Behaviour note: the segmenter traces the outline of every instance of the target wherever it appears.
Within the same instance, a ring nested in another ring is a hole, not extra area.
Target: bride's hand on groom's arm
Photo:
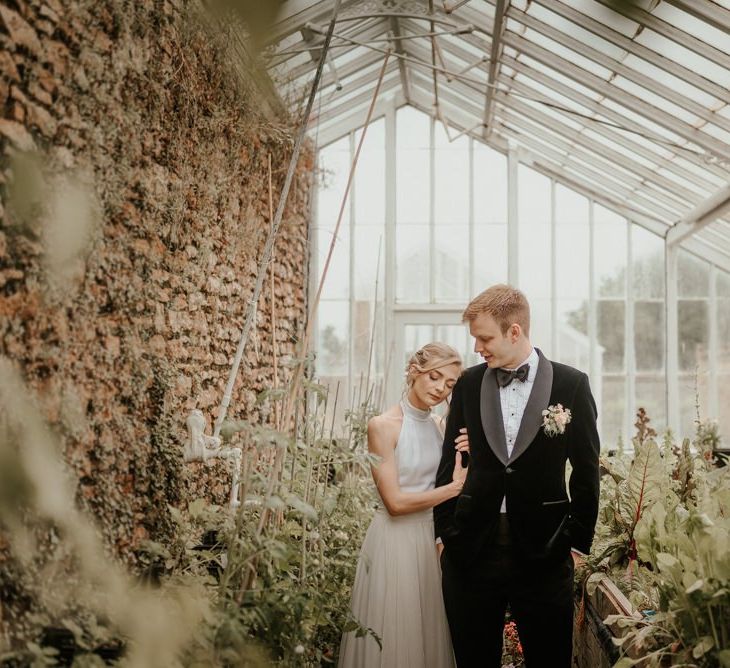
[[[452,481],[457,484],[462,489],[468,473],[468,466],[463,466],[462,461],[462,452],[457,450],[452,477]]]
[[[459,435],[455,440],[455,447],[458,452],[465,452],[469,453],[470,451],[467,429],[463,426],[459,431]]]

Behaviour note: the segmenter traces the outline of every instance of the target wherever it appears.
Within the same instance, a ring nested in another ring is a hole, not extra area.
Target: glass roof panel
[[[715,112],[724,118],[730,119],[730,105],[725,105],[718,110]]]
[[[345,53],[337,54],[335,59],[336,67],[340,67],[346,64],[357,60],[369,54],[370,50],[365,47],[359,46]]]
[[[542,35],[533,30],[528,28],[525,32],[525,37],[530,42],[546,49],[555,55],[567,62],[575,65],[605,80],[609,78],[612,74],[611,70],[604,67],[582,56],[571,49],[561,46],[553,40]],[[563,63],[556,60],[554,66],[559,69]]]
[[[470,63],[475,61],[483,56],[488,56],[489,53],[468,41],[462,38],[454,36],[444,36],[439,38],[439,40],[443,40],[448,44],[453,42],[458,45],[459,50],[466,52],[470,57]]]
[[[670,159],[675,155],[674,151],[669,149],[662,143],[658,143],[639,134],[631,132],[627,132],[619,129],[618,132],[625,138],[633,143],[638,144],[651,151],[658,154],[661,158]]]
[[[704,179],[716,188],[724,184],[726,180],[708,170],[683,157],[681,153],[673,159],[673,163],[678,165]]]
[[[537,82],[528,79],[523,74],[519,74],[515,77],[515,81],[529,86],[532,92],[537,93],[532,98],[529,92],[526,96],[521,93],[511,93],[517,96],[522,100],[533,103],[535,107],[546,113],[552,112],[558,118],[562,121],[578,129],[583,126],[583,122],[573,114],[564,111],[565,109],[572,110],[584,115],[591,114],[591,111],[569,99]]]
[[[479,2],[470,2],[468,6],[472,13],[480,14],[482,17],[486,17],[491,20],[493,20],[495,7],[491,4],[487,2],[477,1]],[[451,0],[449,4],[453,4],[453,0]]]
[[[345,89],[339,92],[333,91],[327,98],[323,98],[322,113],[325,113],[336,106],[338,107],[351,101],[365,93],[365,100],[361,102],[357,102],[355,106],[362,104],[369,104],[371,95],[374,91],[375,85],[375,81],[370,84],[349,90]],[[390,84],[392,84],[399,79],[399,72],[397,66],[392,68],[389,66],[389,72],[384,76],[382,86],[383,90],[394,87]]]
[[[697,72],[708,79],[726,87],[730,87],[730,70],[723,67],[703,57],[675,42],[647,28],[636,37],[635,41],[657,52],[663,56]]]
[[[576,82],[556,69],[545,65],[523,54],[522,54],[518,60],[541,73],[554,79],[564,84],[571,89],[596,101],[601,100],[603,96],[592,89],[586,87],[581,84]]]
[[[699,200],[711,194],[709,190],[701,188],[692,182],[682,176],[677,174],[669,168],[662,167],[656,170],[656,173],[661,175],[696,193]]]
[[[514,48],[508,45],[505,45],[503,49],[503,53],[512,58],[517,58],[520,53]]]
[[[720,140],[724,143],[730,146],[730,133],[718,127],[714,124],[710,123],[707,123],[700,129],[704,132]]]
[[[653,122],[644,116],[634,112],[625,106],[610,99],[605,99],[603,103],[606,107],[612,109],[628,119],[640,124],[645,131],[646,138],[661,143],[662,138],[666,142],[679,143],[683,143],[685,140],[676,134]]]
[[[649,91],[645,88],[621,76],[617,76],[613,80],[611,84],[633,95],[637,98],[673,116],[694,127],[699,127],[703,122],[700,118],[660,96]]]
[[[655,81],[666,86],[675,91],[708,108],[713,108],[721,102],[718,99],[704,92],[680,78],[671,74],[664,70],[644,60],[633,55],[628,55],[623,63],[640,73],[650,77]]]
[[[633,38],[639,26],[639,24],[598,3],[593,0],[562,0],[568,5],[607,26],[627,36]]]
[[[564,33],[568,39],[575,39],[590,47],[599,51],[605,56],[621,61],[626,55],[626,51],[615,44],[604,39],[553,12],[539,4],[533,3],[530,7],[527,13],[532,16]]]
[[[682,10],[666,2],[660,2],[652,13],[656,16],[681,29],[694,37],[723,51],[727,51],[728,47],[728,35],[720,30]]]
[[[354,72],[348,76],[339,79],[341,97],[352,91],[353,87],[359,79],[379,71],[382,67],[382,62],[376,61],[375,63]],[[320,88],[323,98],[328,96],[332,93],[338,93],[336,80],[325,86]]]
[[[485,53],[479,51],[477,48],[470,45],[462,38],[458,36],[448,35],[442,35],[437,38],[437,42],[442,52],[448,52],[450,56],[453,60],[457,61],[459,69],[478,61]],[[404,42],[404,46],[407,51],[408,42]]]
[[[532,107],[542,114],[554,119],[578,132],[584,127],[582,122],[574,120],[575,117],[535,101],[524,99],[525,104],[530,107]]]
[[[624,146],[594,131],[588,126],[582,133],[584,137],[592,142],[599,143],[614,151],[626,156],[629,160],[634,161],[650,169],[655,169],[658,164],[640,155],[630,151]]]

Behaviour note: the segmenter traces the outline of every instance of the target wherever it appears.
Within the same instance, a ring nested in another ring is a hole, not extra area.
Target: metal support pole
[[[708,397],[707,416],[712,419],[719,418],[718,376],[717,372],[719,356],[718,310],[717,291],[718,270],[714,265],[710,265],[710,280],[708,312],[709,322],[708,363]]]
[[[385,383],[388,378],[392,379],[399,378],[398,374],[394,370],[400,361],[392,359],[388,352],[393,349],[395,338],[394,324],[395,286],[397,278],[396,257],[396,225],[397,203],[397,160],[396,148],[397,134],[395,98],[391,98],[386,108],[385,117],[385,223],[384,310],[384,334],[383,338],[384,382],[387,402],[391,402],[390,389]],[[387,365],[395,368],[388,369]]]
[[[624,436],[629,439],[633,429],[634,415],[636,408],[636,366],[635,343],[635,303],[633,289],[634,263],[632,223],[627,221],[626,235],[627,233],[626,282],[625,291],[626,297],[625,326],[625,361],[627,382],[626,387],[626,400],[624,422]]]
[[[561,352],[560,348],[558,314],[557,266],[556,255],[557,257],[557,231],[556,208],[556,183],[554,179],[550,179],[550,184],[550,321],[551,343],[551,356],[555,359],[559,361]]]
[[[677,301],[678,291],[678,250],[676,246],[665,242],[665,340],[666,358],[665,362],[666,374],[666,404],[667,426],[679,437],[681,422],[679,412],[679,368],[678,313]]]
[[[508,175],[508,218],[507,222],[508,244],[508,280],[509,284],[515,287],[519,287],[518,260],[519,262],[518,247],[519,240],[518,229],[518,168],[519,162],[516,148],[510,144],[507,157]]]

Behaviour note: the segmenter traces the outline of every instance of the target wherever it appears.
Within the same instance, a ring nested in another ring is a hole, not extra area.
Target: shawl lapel
[[[490,447],[499,460],[506,466],[508,462],[508,458],[499,391],[495,370],[487,367],[482,379],[480,395],[480,411],[483,430]]]

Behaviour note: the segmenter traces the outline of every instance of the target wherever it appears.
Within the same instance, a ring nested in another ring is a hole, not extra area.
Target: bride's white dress
[[[382,641],[382,650],[371,634],[358,638],[351,632],[343,634],[338,665],[343,668],[452,668],[454,664],[453,651],[441,591],[441,578],[434,538],[432,509],[392,518],[381,504],[376,512],[367,532],[360,554],[353,588],[351,610],[353,616],[364,627],[372,629]],[[428,411],[419,410],[405,400],[400,404],[404,415],[395,453],[401,491],[422,492],[433,488],[442,448],[442,435]]]

